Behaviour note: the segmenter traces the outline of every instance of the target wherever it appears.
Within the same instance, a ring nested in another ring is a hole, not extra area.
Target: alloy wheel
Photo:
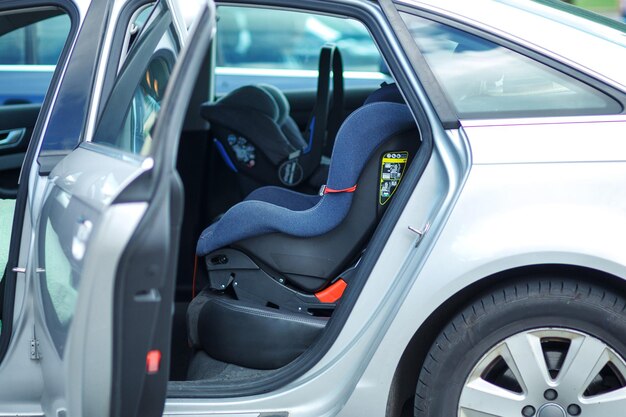
[[[601,340],[579,331],[561,328],[544,328],[521,332],[507,338],[495,346],[479,360],[472,370],[463,387],[459,400],[458,417],[578,417],[604,417],[624,415],[626,411],[626,361]]]

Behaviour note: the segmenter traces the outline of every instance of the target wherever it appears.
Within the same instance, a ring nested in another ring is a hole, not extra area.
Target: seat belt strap
[[[353,193],[357,189],[357,185],[350,187],[342,189],[336,189],[330,188],[326,185],[322,185],[321,189],[320,187],[319,195],[322,196],[326,194],[337,193]]]

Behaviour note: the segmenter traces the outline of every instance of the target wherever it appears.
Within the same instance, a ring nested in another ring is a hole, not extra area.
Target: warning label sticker
[[[408,158],[408,151],[392,151],[384,154],[381,163],[379,201],[381,205],[385,205],[391,197],[400,183]]]

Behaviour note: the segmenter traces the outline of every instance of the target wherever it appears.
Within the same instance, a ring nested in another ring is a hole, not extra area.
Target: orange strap
[[[352,187],[341,189],[334,189],[330,188],[325,185],[323,185],[320,191],[320,195],[323,195],[331,193],[351,193],[356,191],[357,185],[352,186]]]

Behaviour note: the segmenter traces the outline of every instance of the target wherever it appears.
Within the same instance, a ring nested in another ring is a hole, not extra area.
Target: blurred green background
[[[610,12],[617,11],[619,6],[619,0],[573,0],[569,3],[582,7],[587,8],[594,11],[601,12]]]

